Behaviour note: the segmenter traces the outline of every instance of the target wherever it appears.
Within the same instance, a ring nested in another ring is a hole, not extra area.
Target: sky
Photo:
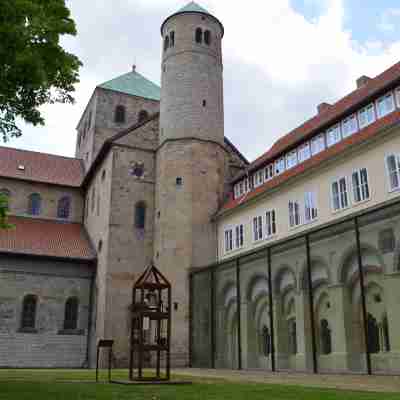
[[[362,75],[373,77],[400,60],[400,5],[398,0],[250,0],[243,2],[228,0],[198,0],[198,3],[221,20],[225,27],[223,43],[224,75],[225,134],[250,161],[265,152],[276,140],[316,114],[317,105],[322,102],[332,103],[354,90],[356,79]],[[80,73],[80,81],[76,86],[75,105],[62,104],[46,105],[41,108],[46,121],[46,126],[34,127],[18,121],[24,136],[9,141],[6,146],[70,156],[75,156],[76,126],[95,87],[102,83],[131,70],[134,63],[138,71],[159,85],[160,79],[161,45],[160,26],[164,19],[186,4],[187,0],[66,0],[77,26],[77,37],[63,37],[62,44],[68,51],[77,55],[83,63]]]

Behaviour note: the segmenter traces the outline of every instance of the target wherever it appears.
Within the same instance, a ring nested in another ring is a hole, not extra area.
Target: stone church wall
[[[0,367],[23,367],[27,368],[34,367],[49,368],[53,367],[72,368],[79,368],[86,365],[89,302],[92,268],[87,265],[63,262],[1,257],[0,262]],[[35,323],[35,331],[29,332],[21,332],[21,315],[24,296],[29,294],[37,296],[38,300]],[[65,312],[65,301],[72,296],[76,296],[79,300],[78,323],[76,331],[63,332]]]

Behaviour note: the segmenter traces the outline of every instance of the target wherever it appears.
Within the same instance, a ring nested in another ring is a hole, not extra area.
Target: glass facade
[[[192,336],[191,359],[193,367],[209,367],[235,369],[259,369],[267,371],[301,371],[319,373],[400,374],[400,368],[400,289],[400,204],[393,204],[299,236],[293,239],[283,241],[192,274],[192,311],[191,322]]]

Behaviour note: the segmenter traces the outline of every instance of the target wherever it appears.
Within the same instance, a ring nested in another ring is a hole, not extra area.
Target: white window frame
[[[366,201],[371,198],[371,194],[369,182],[369,175],[366,167],[363,167],[353,171],[351,178],[353,197],[353,203],[358,204]],[[364,176],[360,173],[365,170],[366,176],[366,180],[364,183],[362,177]],[[354,179],[355,175],[358,181],[356,184]],[[357,198],[359,194],[359,199]]]
[[[351,204],[350,203],[349,184],[348,180],[346,176],[342,176],[335,179],[331,182],[330,191],[331,189],[331,208],[333,212],[339,212],[341,211],[349,208]],[[343,198],[343,193],[341,190],[340,182],[343,180],[345,181],[346,189],[346,195],[347,205],[344,205]],[[338,189],[338,201],[339,207],[335,209],[335,203],[333,187],[336,182]]]
[[[262,215],[253,216],[252,223],[253,241],[256,242],[262,241],[264,237],[263,234],[263,219]]]
[[[341,127],[339,123],[330,128],[326,131],[326,141],[327,147],[330,147],[338,143],[342,140]],[[333,135],[330,134],[334,133],[333,134]],[[331,139],[332,137],[333,141]]]
[[[294,150],[286,154],[286,169],[289,169],[294,167],[298,164],[297,151],[298,150]]]
[[[376,121],[377,117],[376,113],[375,104],[373,103],[371,103],[369,104],[358,111],[357,115],[358,117],[359,129],[362,129],[368,126]],[[361,116],[363,112],[366,112],[367,117],[366,122],[363,123],[361,119]],[[371,110],[372,109],[373,114],[373,118],[372,119],[368,118],[369,114],[369,110]]]
[[[358,121],[357,116],[356,114],[353,114],[342,121],[342,138],[344,139],[356,133],[359,129]],[[355,126],[348,125],[348,123],[352,123],[350,122],[354,120]],[[348,130],[346,129],[349,128]]]
[[[224,245],[225,253],[229,253],[229,252],[233,251],[233,247],[234,243],[233,238],[233,232],[232,228],[228,228],[224,230]]]
[[[282,157],[275,161],[275,175],[279,175],[283,173],[285,170],[285,159],[286,158]],[[282,169],[279,168],[283,167],[282,168]]]
[[[296,200],[290,200],[288,204],[289,212],[289,226],[290,228],[294,228],[300,226],[302,222],[301,221],[301,214],[300,210],[301,210],[300,202]]]
[[[277,230],[276,227],[276,210],[274,209],[270,209],[272,210],[267,210],[265,213],[265,236],[266,238],[270,238],[276,235]]]
[[[264,171],[265,170],[261,169],[255,172],[253,176],[253,183],[255,188],[260,186],[263,185],[264,181]]]
[[[244,246],[244,225],[242,224],[240,224],[235,226],[235,248],[238,249],[243,248]]]
[[[274,176],[274,163],[267,165],[267,167],[265,167],[265,181],[271,180]]]
[[[395,95],[397,108],[400,108],[400,87],[399,87],[395,89]]]
[[[387,115],[391,113],[395,110],[395,103],[392,91],[382,96],[376,100],[376,113],[378,118],[382,118]],[[391,104],[391,108],[389,109],[385,109],[384,111],[380,111],[380,109],[379,105],[380,105],[382,101],[386,108],[387,103],[386,102],[387,99],[390,99]]]
[[[400,154],[396,153],[390,153],[392,154],[387,154],[385,157],[385,166],[387,175],[389,192],[393,192],[398,191],[400,190]],[[392,184],[391,175],[392,173],[389,168],[388,161],[389,157],[393,157],[395,158],[396,166],[395,170],[393,172],[395,173],[397,181],[397,187],[393,187]]]
[[[311,144],[308,142],[307,142],[297,148],[299,149],[297,150],[298,156],[298,163],[301,163],[311,158]]]
[[[314,221],[318,218],[318,212],[317,199],[316,192],[314,191],[309,191],[305,193],[304,200],[304,219],[305,223],[310,223]]]
[[[311,156],[318,154],[326,149],[327,146],[326,145],[325,135],[326,134],[322,133],[311,139]]]

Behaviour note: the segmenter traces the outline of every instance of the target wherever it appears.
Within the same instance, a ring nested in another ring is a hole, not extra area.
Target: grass
[[[296,386],[270,385],[255,383],[233,383],[220,380],[202,379],[192,379],[194,385],[176,386],[125,386],[103,383],[95,384],[94,371],[82,370],[0,370],[0,400],[110,400],[214,400],[218,399],[241,400],[322,400],[377,400],[399,400],[399,393],[375,393],[308,388]],[[112,379],[126,379],[127,375],[126,370],[114,370]],[[101,378],[105,380],[107,376],[106,372],[102,371]]]

